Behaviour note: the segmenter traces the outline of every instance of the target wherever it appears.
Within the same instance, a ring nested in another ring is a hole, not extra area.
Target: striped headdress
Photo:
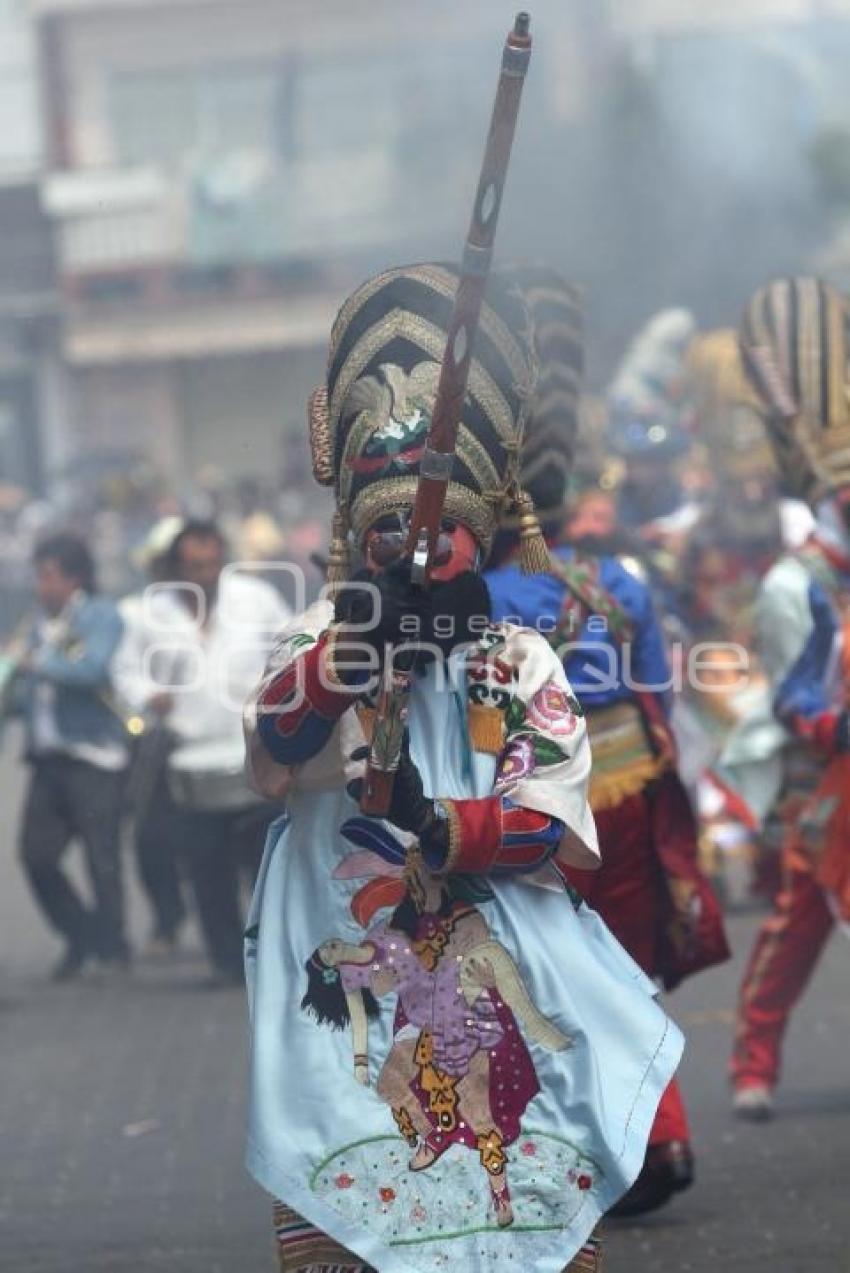
[[[331,569],[341,564],[333,559],[350,528],[358,542],[379,517],[412,509],[425,441],[433,409],[458,278],[456,270],[445,265],[421,264],[387,270],[359,287],[341,308],[331,332],[326,381],[310,398],[309,419],[314,472],[319,483],[335,487],[338,510],[331,553]],[[495,275],[490,279],[478,329],[445,509],[446,516],[467,526],[487,551],[502,515],[517,501],[520,452],[527,414],[534,395],[537,368],[533,350],[529,311],[521,292],[505,276]]]
[[[499,275],[521,290],[531,318],[534,353],[538,367],[536,391],[529,408],[521,456],[520,484],[533,501],[537,517],[544,523],[561,517],[565,510],[567,491],[574,462],[584,361],[582,300],[580,291],[566,282],[556,270],[536,265],[510,265],[498,270]]]
[[[850,485],[850,379],[847,302],[835,289],[814,277],[773,280],[754,295],[745,312],[739,336],[744,365],[766,407],[768,428],[779,468],[791,491],[813,504],[840,486]]]

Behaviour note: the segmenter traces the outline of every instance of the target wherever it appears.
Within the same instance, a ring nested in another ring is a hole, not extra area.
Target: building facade
[[[38,178],[41,160],[41,140],[37,101],[36,49],[33,29],[23,5],[16,0],[0,0],[0,177],[0,422],[0,485],[35,491],[43,485],[46,461],[42,424],[43,412],[42,392],[47,368],[52,359],[57,301],[50,228],[40,205]]]
[[[327,334],[339,301],[375,265],[426,253],[457,255],[470,205],[498,61],[501,22],[486,21],[494,56],[481,62],[482,28],[444,0],[412,17],[390,0],[373,0],[365,23],[361,7],[341,0],[133,0],[37,0],[45,131],[44,205],[54,227],[62,301],[63,443],[68,459],[81,451],[139,450],[180,483],[211,465],[232,478],[290,468],[299,479],[305,470],[303,404],[322,373]],[[444,39],[434,42],[435,23],[444,23]]]

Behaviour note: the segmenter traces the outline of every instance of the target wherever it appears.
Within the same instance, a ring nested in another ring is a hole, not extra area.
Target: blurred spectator
[[[241,707],[262,672],[271,639],[289,615],[276,590],[261,580],[225,569],[226,545],[217,524],[207,521],[189,521],[178,532],[158,568],[169,583],[147,602],[145,621],[135,632],[136,656],[120,662],[119,679],[122,694],[141,709],[155,712],[167,725],[176,742],[167,763],[167,784],[159,787],[148,816],[155,819],[154,828],[142,828],[141,858],[159,874],[155,891],[167,888],[165,854],[183,858],[192,883],[215,984],[232,984],[242,980],[242,923],[239,898],[240,865],[247,865],[252,877],[258,866],[266,827],[276,811],[257,802],[244,783]],[[157,660],[145,655],[157,646]],[[164,890],[154,908],[163,906]]]
[[[76,977],[91,958],[116,967],[127,965],[119,837],[124,773],[128,758],[125,729],[110,697],[110,666],[121,638],[122,622],[113,604],[96,596],[92,557],[85,542],[69,534],[57,534],[39,544],[35,551],[36,593],[43,615],[34,626],[20,658],[12,705],[26,719],[26,754],[31,770],[21,829],[21,857],[32,891],[45,916],[66,941],[66,952],[53,973],[56,981]],[[62,868],[62,859],[75,836],[83,841],[94,904],[86,905]]]
[[[233,520],[233,530],[230,536],[234,551],[235,560],[246,565],[250,562],[252,571],[261,572],[264,564],[286,558],[286,537],[271,512],[262,492],[261,484],[253,479],[242,479],[237,490],[238,514]]]
[[[167,780],[167,763],[177,738],[167,722],[175,702],[172,694],[153,683],[171,684],[181,673],[182,651],[165,650],[157,659],[155,646],[168,641],[173,627],[184,622],[176,597],[160,590],[150,595],[147,588],[124,598],[118,605],[124,625],[124,635],[115,661],[114,680],[122,700],[134,714],[136,739],[128,786],[128,797],[133,827],[133,844],[139,878],[153,915],[149,954],[173,954],[186,912],[182,893],[180,828]],[[168,551],[184,524],[182,518],[171,516],[160,519],[134,554],[134,563],[150,584],[162,584],[168,581]]]

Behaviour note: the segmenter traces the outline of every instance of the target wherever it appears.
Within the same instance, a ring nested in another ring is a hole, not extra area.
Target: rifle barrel
[[[414,577],[420,584],[427,584],[442,515],[485,291],[525,80],[531,53],[530,16],[526,12],[519,13],[504,46],[502,65],[451,318],[432,419],[421,465],[407,548],[414,559]]]

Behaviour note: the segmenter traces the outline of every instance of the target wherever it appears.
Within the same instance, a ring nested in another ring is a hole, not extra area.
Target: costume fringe
[[[616,807],[630,797],[639,793],[664,773],[669,766],[666,759],[647,757],[616,773],[609,774],[592,772],[589,790],[589,801],[592,811],[596,813]]]

